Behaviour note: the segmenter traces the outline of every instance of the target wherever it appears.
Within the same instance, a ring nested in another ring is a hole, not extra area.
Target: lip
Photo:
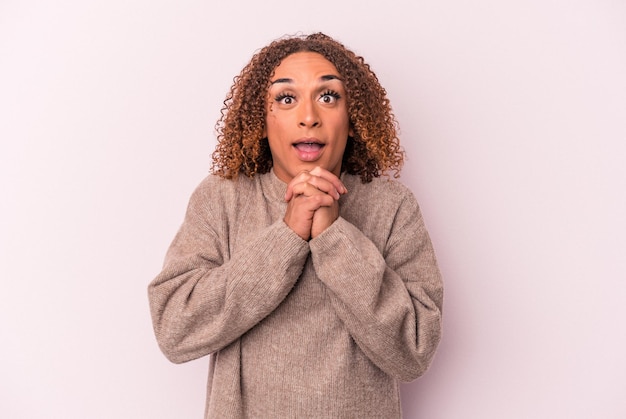
[[[310,162],[319,159],[325,147],[324,143],[316,138],[301,138],[294,142],[292,146],[298,157],[301,161]]]

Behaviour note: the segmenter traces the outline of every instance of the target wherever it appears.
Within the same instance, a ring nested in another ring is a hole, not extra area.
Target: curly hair
[[[267,139],[263,137],[265,125],[267,96],[271,78],[274,71],[284,58],[297,52],[313,52],[321,54],[336,67],[344,81],[347,97],[347,109],[353,134],[348,139],[344,153],[341,170],[360,177],[363,184],[391,171],[396,179],[404,161],[404,152],[400,146],[397,134],[397,123],[384,89],[380,84],[377,77],[363,58],[350,51],[341,43],[322,33],[316,34],[288,37],[276,40],[256,53],[236,78],[224,102],[220,117],[216,125],[218,145],[212,155],[212,173],[227,179],[235,178],[241,173],[249,177],[271,171],[273,161]]]

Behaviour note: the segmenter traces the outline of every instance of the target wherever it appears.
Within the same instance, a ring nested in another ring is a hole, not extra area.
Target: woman
[[[396,176],[404,160],[395,131],[395,121],[385,92],[367,63],[336,41],[320,33],[277,40],[257,53],[237,77],[226,100],[218,127],[218,144],[213,156],[212,174],[201,183],[191,197],[186,217],[168,252],[163,270],[149,286],[150,305],[156,336],[162,351],[176,364],[211,354],[205,417],[253,417],[257,418],[308,417],[364,418],[401,416],[398,381],[411,381],[426,372],[441,336],[442,283],[433,250],[418,205],[410,191],[398,182],[382,175],[393,172]]]

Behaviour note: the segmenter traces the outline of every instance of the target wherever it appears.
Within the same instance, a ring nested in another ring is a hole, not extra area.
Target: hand
[[[339,212],[338,201],[341,195],[348,191],[339,178],[332,173],[317,166],[314,170],[302,172],[292,179],[287,188],[285,199],[288,203],[284,219],[285,223],[301,237],[305,240],[315,237],[323,231],[337,219]]]
[[[338,218],[339,214],[339,205],[337,199],[329,206],[323,206],[316,210],[314,214],[312,223],[311,228],[311,238],[315,238],[325,230]]]

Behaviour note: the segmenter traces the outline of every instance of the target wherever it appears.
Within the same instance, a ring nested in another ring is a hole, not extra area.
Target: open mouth
[[[320,142],[316,139],[303,139],[296,141],[293,145],[298,157],[301,161],[313,162],[319,159],[323,151],[322,151],[326,144]]]

